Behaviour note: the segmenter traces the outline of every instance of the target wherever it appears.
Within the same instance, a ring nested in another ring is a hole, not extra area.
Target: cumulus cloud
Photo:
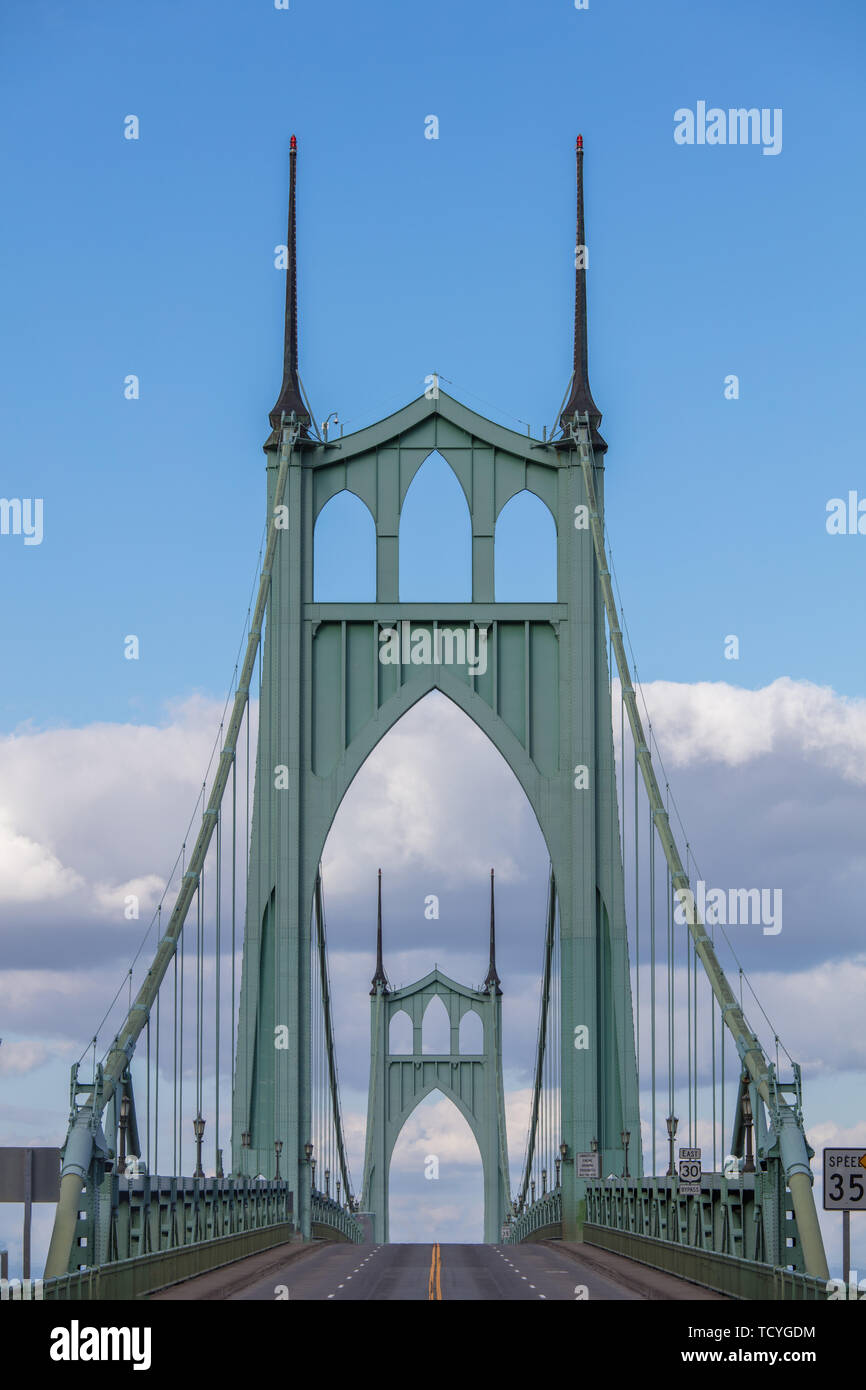
[[[8,808],[0,807],[0,903],[14,903],[48,901],[67,896],[83,884],[83,878],[73,870],[63,865],[55,853],[47,846],[16,830],[12,821],[12,813]]]
[[[811,682],[782,677],[763,688],[752,691],[721,682],[679,683],[660,681],[644,684],[642,691],[665,762],[673,768],[715,761],[735,768],[765,755],[792,749],[862,786],[866,781],[866,699],[844,697]],[[618,703],[619,682],[613,683]]]
[[[389,874],[436,875],[436,881],[449,887],[486,876],[494,862],[501,882],[511,885],[524,875],[514,842],[534,818],[519,784],[484,734],[450,701],[436,693],[416,704],[374,750],[343,800],[325,858],[329,891],[337,895],[370,891],[370,867],[386,859]]]

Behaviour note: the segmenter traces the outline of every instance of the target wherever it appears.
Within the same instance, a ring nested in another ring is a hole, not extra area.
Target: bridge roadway
[[[606,1251],[575,1244],[544,1242],[519,1246],[403,1244],[357,1246],[340,1243],[291,1246],[265,1252],[152,1295],[157,1300],[271,1301],[281,1298],[296,1301],[573,1301],[578,1298],[612,1301],[645,1300],[723,1300],[723,1296]]]

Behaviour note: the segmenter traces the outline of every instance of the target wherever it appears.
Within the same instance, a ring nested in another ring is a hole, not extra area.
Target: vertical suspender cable
[[[151,1173],[151,1149],[150,1136],[151,1114],[151,1060],[150,1037],[150,1014],[148,1014],[146,1025],[146,1160],[147,1172]]]
[[[638,1091],[638,1098],[640,1094],[640,1054],[641,1040],[640,1017],[641,970],[640,947],[640,895],[639,872],[639,821],[638,768],[637,748],[632,739],[634,751],[634,889],[635,945],[636,1009],[636,1056]]]
[[[236,1008],[236,901],[237,817],[237,754],[235,749],[232,761],[232,841],[231,886],[232,901],[231,916],[231,985],[230,1064],[231,1090],[233,1096],[236,1065],[236,1036],[235,1032]],[[247,701],[246,716],[248,721],[249,705]]]
[[[214,1137],[214,1172],[219,1170],[220,1124],[220,1014],[221,992],[221,908],[222,886],[222,814],[220,809],[217,814],[216,839],[216,862],[215,945],[215,1110]]]
[[[652,805],[649,809],[650,863],[650,944],[651,966],[650,978],[651,992],[651,1076],[652,1102],[652,1138],[653,1174],[657,1174],[656,1155],[656,949],[655,926],[656,905],[655,876],[655,836],[653,822]]]
[[[176,951],[174,955],[173,972],[174,976],[173,985],[173,1081],[172,1104],[172,1142],[173,1174],[179,1175],[180,1171],[177,1143],[177,1097],[178,1075],[178,955]]]
[[[154,1173],[159,1175],[159,1078],[160,1056],[160,999],[161,991],[158,991],[156,997],[155,1067],[154,1076]]]

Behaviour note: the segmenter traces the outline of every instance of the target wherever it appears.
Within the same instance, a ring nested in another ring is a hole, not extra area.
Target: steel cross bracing
[[[806,1140],[800,1107],[786,1101],[774,1071],[730,986],[696,908],[685,913],[688,928],[720,1009],[722,1020],[734,1039],[737,1051],[771,1117],[778,1140],[785,1177],[791,1193],[807,1273],[822,1278],[830,1278],[812,1189],[811,1152]],[[595,464],[590,416],[586,413],[569,429],[579,455],[589,509],[590,526],[607,619],[629,722],[656,829],[665,854],[675,895],[689,889],[689,878],[683,865],[661,794],[637,704],[611,582],[595,485]],[[799,1097],[798,1077],[794,1085]]]

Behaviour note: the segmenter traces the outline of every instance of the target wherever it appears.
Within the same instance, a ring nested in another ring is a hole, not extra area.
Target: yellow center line
[[[432,1246],[431,1265],[428,1280],[428,1300],[442,1300],[441,1285],[441,1254],[439,1244],[437,1243]]]

